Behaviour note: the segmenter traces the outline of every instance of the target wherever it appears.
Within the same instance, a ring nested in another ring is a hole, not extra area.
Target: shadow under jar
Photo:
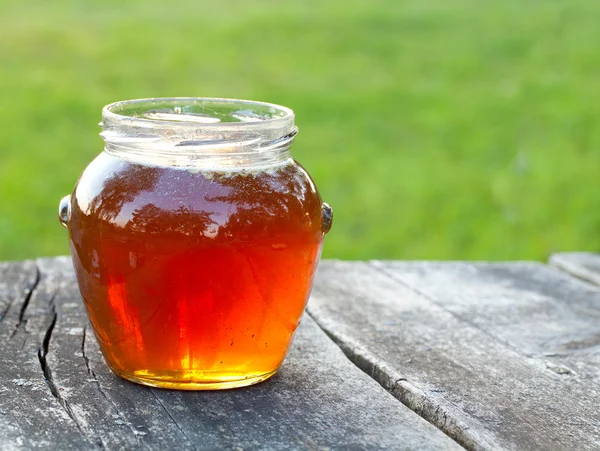
[[[261,102],[204,98],[136,99],[115,103],[104,107],[101,135],[106,142],[105,150],[84,170],[72,194],[62,199],[59,212],[61,223],[68,228],[72,259],[88,315],[109,368],[125,379],[152,386],[191,390],[233,388],[257,383],[275,374],[284,359],[307,302],[325,234],[331,226],[332,209],[323,202],[308,173],[290,157],[289,148],[297,131],[291,109]]]

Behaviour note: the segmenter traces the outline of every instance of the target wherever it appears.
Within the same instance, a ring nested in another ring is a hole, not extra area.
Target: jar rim
[[[161,128],[165,126],[175,127],[240,128],[246,128],[272,126],[287,123],[294,120],[295,115],[292,109],[284,106],[272,103],[241,99],[210,97],[156,97],[125,100],[111,103],[105,106],[102,111],[103,127],[109,127],[118,123],[126,123],[131,126],[147,128]],[[213,121],[189,120],[194,116],[184,113],[171,113],[172,118],[148,117],[148,113],[153,111],[149,108],[146,112],[146,117],[142,116],[122,113],[129,107],[141,106],[143,113],[146,107],[158,106],[162,104],[172,104],[176,107],[181,106],[215,106],[219,104],[223,105],[243,107],[251,111],[260,109],[279,114],[273,117],[248,116],[242,120],[234,121]],[[176,114],[182,116],[180,119],[175,119]]]
[[[237,99],[200,97],[161,97],[119,101],[105,106],[102,111],[101,136],[105,142],[105,151],[128,159],[172,166],[233,167],[277,164],[287,161],[290,157],[289,148],[298,131],[295,125],[293,111],[286,107],[270,103]]]

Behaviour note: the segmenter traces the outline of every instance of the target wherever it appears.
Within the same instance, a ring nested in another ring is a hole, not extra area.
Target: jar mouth
[[[283,123],[295,120],[293,110],[286,107],[269,103],[254,101],[223,98],[181,97],[172,98],[150,98],[121,101],[112,103],[104,107],[102,114],[104,127],[109,127],[117,122],[151,128],[167,126],[201,127],[217,128],[225,126],[245,128],[260,125]]]
[[[173,166],[198,166],[205,165],[248,166],[270,162],[279,162],[289,159],[289,148],[298,130],[294,123],[294,112],[286,107],[269,103],[245,100],[218,98],[175,97],[139,99],[116,102],[105,106],[102,112],[102,137],[106,142],[106,151],[137,160],[156,161]]]

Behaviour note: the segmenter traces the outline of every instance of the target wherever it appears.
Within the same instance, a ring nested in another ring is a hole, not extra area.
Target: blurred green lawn
[[[313,176],[325,200],[335,207],[334,227],[327,239],[324,256],[351,259],[384,258],[414,259],[544,259],[554,250],[600,250],[600,29],[600,1],[507,0],[490,2],[478,0],[300,1],[98,0],[1,0],[0,13],[0,260],[68,253],[66,233],[56,221],[57,200],[69,192],[84,167],[102,148],[98,124],[102,105],[118,100],[154,96],[212,96],[256,99],[288,105],[295,110],[301,131],[292,152]]]

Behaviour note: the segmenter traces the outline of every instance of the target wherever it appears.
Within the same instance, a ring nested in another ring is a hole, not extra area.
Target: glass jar
[[[289,148],[297,132],[291,109],[271,104],[238,100],[201,98],[164,98],[118,102],[104,107],[101,126],[106,148],[84,171],[71,194],[60,201],[59,218],[69,232],[71,255],[88,316],[109,367],[120,377],[149,386],[192,390],[231,388],[254,384],[273,376],[282,363],[307,302],[325,234],[331,226],[332,210],[321,198],[308,173],[291,158]]]

